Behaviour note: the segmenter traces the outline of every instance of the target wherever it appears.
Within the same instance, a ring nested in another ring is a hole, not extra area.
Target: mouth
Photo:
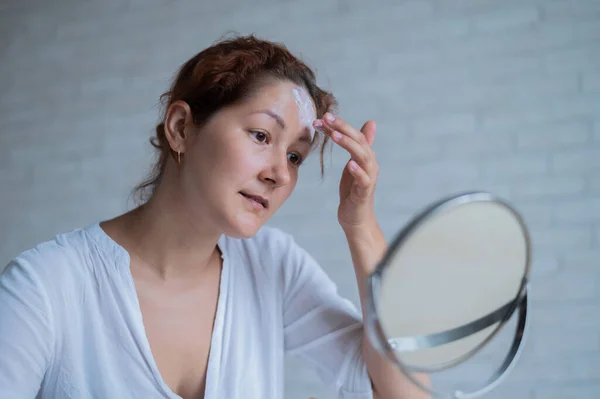
[[[268,207],[269,201],[261,196],[249,194],[244,192],[240,192],[240,194],[251,201],[252,201],[260,205],[265,209],[269,208]]]

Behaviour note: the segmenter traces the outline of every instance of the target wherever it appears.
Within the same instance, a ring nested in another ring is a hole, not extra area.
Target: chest
[[[154,360],[162,379],[173,392],[185,399],[199,399],[204,397],[208,363],[219,294],[219,273],[216,273],[189,287],[170,286],[164,287],[153,285],[140,281],[136,283],[139,302],[146,335]]]

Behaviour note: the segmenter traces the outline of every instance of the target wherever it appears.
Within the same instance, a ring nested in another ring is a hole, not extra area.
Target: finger
[[[324,122],[322,119],[315,119],[313,122],[313,127],[318,131],[326,135],[330,135],[334,130],[326,124]]]
[[[350,137],[345,135],[338,131],[333,129],[321,120],[315,120],[314,124],[315,128],[320,130],[324,134],[329,135],[332,139],[335,142],[350,153],[351,158],[357,162],[362,168],[369,172],[373,171],[370,164],[373,158],[373,152],[361,131],[359,134],[364,137],[362,140],[364,144],[358,142]]]
[[[364,144],[360,142],[362,141],[366,145],[371,145],[374,138],[375,130],[375,121],[367,121],[363,126],[360,132],[356,134],[354,128],[350,127],[352,132],[348,136],[352,138],[360,144]],[[328,124],[325,123],[323,119],[317,119],[312,123],[315,129],[326,135],[331,135],[334,131],[338,131]],[[343,134],[345,132],[340,132]]]
[[[349,152],[351,159],[355,161],[360,167],[369,172],[372,170],[372,165],[373,153],[370,147],[361,144],[338,131],[334,131],[330,133],[330,135],[333,141]]]
[[[373,145],[376,131],[376,125],[375,121],[370,120],[366,122],[365,123],[361,129],[361,131],[365,136],[366,137],[369,144],[371,146]]]
[[[362,145],[370,146],[364,133],[356,129],[350,124],[345,121],[340,117],[334,115],[330,113],[326,113],[323,119],[326,125],[332,129],[340,132],[356,141]]]
[[[352,159],[347,165],[349,171],[355,179],[355,182],[357,186],[357,193],[361,198],[365,198],[369,196],[372,188],[372,180],[368,173],[363,169],[355,162]]]

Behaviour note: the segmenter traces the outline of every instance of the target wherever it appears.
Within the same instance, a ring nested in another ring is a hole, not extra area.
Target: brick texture
[[[12,256],[55,234],[115,215],[130,207],[129,191],[146,173],[153,156],[147,140],[157,119],[158,99],[179,64],[227,32],[255,33],[284,43],[316,68],[319,80],[339,97],[341,115],[358,126],[371,117],[379,123],[375,146],[381,170],[375,207],[385,233],[390,238],[419,208],[443,195],[470,189],[491,190],[514,202],[530,226],[534,243],[532,327],[521,363],[489,397],[520,399],[600,398],[600,105],[600,0],[449,0],[398,1],[318,0],[196,1],[139,0],[81,1],[1,0],[0,4],[0,253],[4,265]],[[347,247],[336,220],[337,183],[347,155],[335,148],[327,162],[326,177],[321,182],[316,156],[303,169],[297,190],[270,223],[290,231],[322,264],[344,294],[357,303],[358,295]],[[334,397],[305,364],[291,358],[287,367],[286,398]],[[468,368],[458,377],[471,382],[482,376]]]

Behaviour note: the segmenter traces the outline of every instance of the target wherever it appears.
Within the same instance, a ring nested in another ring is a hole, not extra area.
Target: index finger
[[[330,113],[326,113],[323,119],[327,126],[334,130],[336,130],[345,135],[351,138],[356,141],[362,145],[369,145],[368,141],[365,135],[360,131],[356,129],[351,125],[338,116],[336,116]]]

